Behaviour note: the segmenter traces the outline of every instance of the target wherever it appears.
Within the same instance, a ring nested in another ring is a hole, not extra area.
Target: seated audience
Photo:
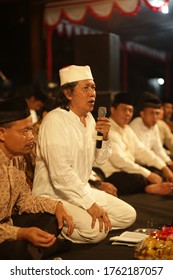
[[[37,122],[33,124],[32,131],[32,132],[34,136],[33,142],[34,144],[33,149],[28,153],[18,158],[19,164],[25,164],[25,172],[27,177],[27,181],[31,188],[32,189],[33,182],[34,178],[35,167],[36,153],[36,147],[38,139],[38,134],[39,130],[42,120],[46,115],[48,112],[56,108],[57,107],[56,98],[54,97],[50,97],[45,101],[44,105],[41,110],[42,112],[40,118]]]
[[[109,136],[111,141],[113,151],[111,156],[101,167],[101,168],[105,175],[107,181],[117,186],[118,192],[119,195],[123,195],[135,193],[144,192],[155,194],[165,195],[169,194],[172,190],[173,185],[172,180],[172,173],[163,161],[151,151],[144,146],[144,145],[137,137],[130,126],[128,125],[133,115],[133,103],[129,93],[121,92],[116,94],[110,108],[110,119],[111,127]],[[160,170],[164,173],[166,180],[172,182],[162,182],[162,177],[142,166],[142,164],[148,166],[152,165]]]
[[[173,133],[173,119],[172,121],[173,113],[173,106],[172,101],[168,98],[166,98],[162,100],[163,114],[163,119],[167,124],[170,128],[172,133]]]
[[[108,182],[107,182],[103,179],[104,177],[99,176],[100,171],[99,173],[98,171],[98,173],[93,170],[92,169],[91,177],[90,175],[89,182],[91,186],[92,187],[96,188],[102,191],[104,191],[112,195],[117,196],[117,188],[112,184]]]
[[[163,122],[163,109],[161,106],[158,122],[157,120],[157,125],[159,130],[159,134],[160,136],[161,142],[166,152],[173,161],[173,135],[170,129],[170,128],[164,120]]]
[[[33,147],[32,120],[27,103],[22,97],[14,97],[0,102],[0,190],[1,194],[0,199],[0,259],[45,259],[50,258],[62,251],[66,250],[67,243],[63,242],[58,238],[65,221],[67,230],[67,235],[71,235],[73,231],[74,226],[72,218],[66,211],[61,201],[40,197],[34,196],[31,192],[30,188],[26,182],[26,177],[23,168],[23,164],[17,167],[15,163],[18,156],[24,154],[29,153]]]
[[[45,92],[38,86],[34,86],[33,90],[30,92],[26,98],[30,111],[32,118],[32,120],[33,124],[37,122],[39,120],[38,113],[42,108],[47,99],[47,96]]]
[[[111,126],[107,117],[99,118],[96,124],[91,112],[94,107],[96,96],[95,83],[89,66],[81,66],[71,65],[60,70],[60,79],[61,85],[58,97],[58,103],[59,107],[48,113],[43,120],[39,130],[37,151],[36,166],[34,178],[33,193],[39,195],[60,199],[72,215],[75,225],[73,234],[69,236],[62,230],[61,234],[63,238],[69,239],[77,243],[94,243],[99,242],[105,238],[111,229],[122,229],[128,227],[135,222],[136,212],[133,207],[116,197],[102,191],[90,187],[88,181],[91,174],[94,161],[100,164],[106,161],[109,157],[111,153],[111,148],[108,133]],[[96,136],[97,132],[103,133],[103,142],[101,149],[96,149]]]
[[[173,163],[171,159],[167,154],[162,145],[157,124],[159,117],[161,105],[161,102],[159,98],[155,95],[149,92],[145,92],[142,96],[141,98],[140,105],[140,117],[135,117],[130,124],[131,127],[139,139],[146,147],[154,152],[157,156],[161,158],[163,162],[168,165],[171,170],[173,170]],[[173,180],[173,173],[172,175],[172,182]]]

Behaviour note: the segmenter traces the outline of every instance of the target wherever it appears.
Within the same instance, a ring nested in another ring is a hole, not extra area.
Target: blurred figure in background
[[[152,93],[148,92],[144,92],[139,103],[140,103],[140,110],[139,115],[141,116],[134,118],[130,124],[130,125],[133,130],[139,139],[146,147],[147,148],[152,151],[164,162],[168,165],[171,170],[173,170],[173,162],[164,149],[160,139],[159,130],[157,124],[159,117],[161,105],[161,101],[158,96]],[[170,175],[172,173],[172,177],[171,181],[173,182],[173,173],[171,171]]]
[[[11,95],[12,97],[12,89],[13,91],[12,81],[7,78],[4,73],[0,70],[0,100],[2,100],[10,97]]]
[[[47,98],[41,110],[42,113],[40,113],[40,119],[35,123],[33,125],[32,131],[34,136],[33,143],[34,141],[34,145],[30,153],[24,155],[24,160],[26,167],[26,174],[28,182],[32,190],[32,186],[34,177],[35,166],[36,156],[36,147],[38,139],[38,135],[39,129],[43,119],[49,111],[50,111],[56,108],[57,107],[57,103],[56,98],[52,97],[51,98]],[[22,157],[19,159],[21,163],[21,159],[23,161]]]
[[[110,117],[111,127],[109,136],[111,141],[113,151],[111,157],[100,167],[104,173],[107,181],[116,185],[119,195],[126,195],[136,193],[144,192],[163,195],[169,194],[172,190],[173,184],[168,182],[162,182],[162,177],[148,169],[151,165],[163,172],[167,177],[167,181],[169,178],[169,172],[172,173],[163,161],[150,150],[146,148],[142,142],[137,137],[132,128],[128,125],[133,115],[133,102],[129,93],[121,92],[116,94],[110,108]],[[146,167],[141,165],[145,165]]]
[[[38,86],[34,86],[34,88],[26,97],[27,102],[30,109],[31,114],[33,122],[33,124],[37,122],[39,120],[39,116],[38,114],[39,112],[43,107],[47,99],[47,94]]]
[[[163,109],[163,119],[167,124],[170,128],[170,129],[173,134],[173,123],[172,119],[173,109],[173,105],[171,100],[169,99],[163,99],[162,103]]]
[[[159,131],[161,141],[164,148],[166,152],[173,161],[173,135],[170,128],[166,122],[164,121],[163,120],[163,107],[160,108],[159,118],[157,122],[157,124]]]

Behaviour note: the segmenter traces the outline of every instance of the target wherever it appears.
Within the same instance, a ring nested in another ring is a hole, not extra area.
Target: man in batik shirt
[[[25,100],[21,97],[15,97],[0,102],[0,194],[0,259],[42,259],[51,257],[59,252],[65,244],[60,241],[57,237],[61,231],[64,221],[68,225],[67,230],[67,234],[72,235],[74,225],[71,217],[65,210],[61,201],[38,197],[31,194],[30,188],[26,182],[26,176],[23,170],[23,166],[16,162],[18,156],[24,154],[29,153],[33,146],[32,121],[29,109]]]

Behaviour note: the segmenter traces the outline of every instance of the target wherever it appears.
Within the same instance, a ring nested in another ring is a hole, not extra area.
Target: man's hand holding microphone
[[[99,107],[98,110],[98,116],[96,124],[97,137],[96,142],[96,148],[99,149],[102,147],[102,142],[103,140],[106,141],[108,140],[108,135],[110,128],[110,124],[109,120],[106,116],[107,111],[106,107]]]

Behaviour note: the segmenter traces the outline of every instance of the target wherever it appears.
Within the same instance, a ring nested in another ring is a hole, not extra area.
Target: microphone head
[[[100,118],[105,117],[107,112],[107,108],[105,107],[99,107],[98,110],[98,117]]]

